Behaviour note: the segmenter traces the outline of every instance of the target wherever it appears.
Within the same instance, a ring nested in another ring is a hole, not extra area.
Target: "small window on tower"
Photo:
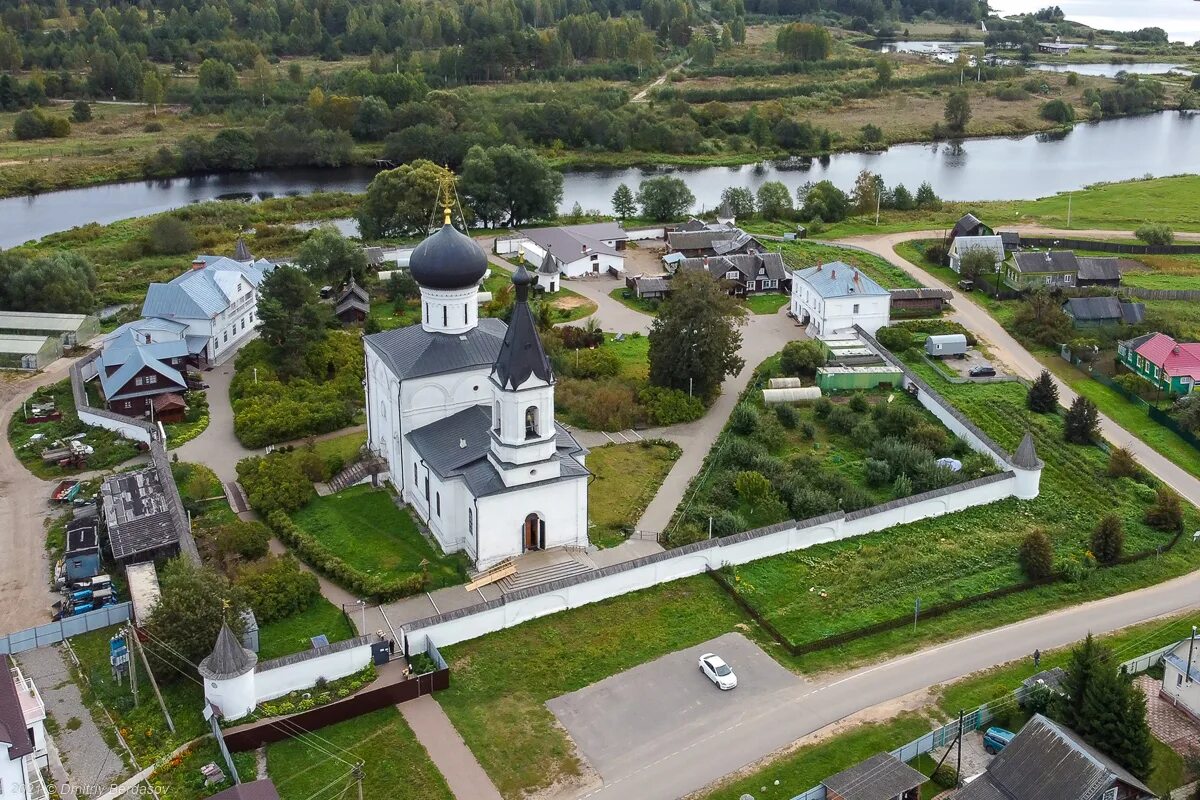
[[[535,439],[539,437],[538,426],[538,409],[535,405],[527,408],[525,415],[526,439]]]
[[[448,307],[443,305],[443,323],[444,327],[448,327]]]

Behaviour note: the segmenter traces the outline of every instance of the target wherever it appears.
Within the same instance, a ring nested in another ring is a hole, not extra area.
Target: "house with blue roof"
[[[140,320],[122,325],[105,338],[102,351],[96,362],[97,374],[108,410],[128,416],[170,422],[181,418],[186,408],[183,393],[187,390],[185,372],[190,362],[189,344],[184,334],[186,327],[183,323],[152,318]]]
[[[1195,721],[1200,722],[1200,642],[1193,637],[1179,642],[1162,656],[1163,676],[1160,694]]]
[[[256,326],[259,288],[264,278],[275,267],[272,262],[251,257],[241,240],[235,258],[221,256],[201,255],[194,260],[189,271],[166,283],[154,283],[149,286],[141,316],[180,323],[187,327],[183,334],[189,345],[189,351],[201,366],[222,360],[250,338]]]
[[[790,312],[810,336],[828,338],[850,333],[856,324],[873,335],[877,329],[890,323],[891,293],[855,267],[840,261],[836,261],[792,272]]]

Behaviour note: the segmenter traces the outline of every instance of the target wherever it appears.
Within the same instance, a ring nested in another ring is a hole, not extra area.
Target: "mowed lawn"
[[[782,293],[753,294],[744,299],[744,303],[752,314],[760,315],[773,314],[789,302],[790,296]]]
[[[457,729],[505,798],[515,798],[579,776],[583,768],[569,739],[544,704],[547,700],[579,689],[653,659],[737,629],[755,638],[755,629],[732,600],[709,577],[697,576],[534,620],[515,627],[442,649],[452,672],[451,686],[436,696]]]
[[[322,596],[318,596],[307,609],[291,616],[261,626],[259,632],[259,661],[265,661],[312,648],[310,638],[324,633],[331,644],[352,638],[357,634],[340,609]]]
[[[353,487],[334,495],[317,498],[291,516],[296,524],[353,567],[363,572],[390,578],[402,577],[421,572],[421,561],[428,561],[431,589],[460,583],[462,579],[459,559],[444,555],[422,536],[409,513],[396,506],[389,492],[363,485]]]
[[[588,533],[591,542],[602,547],[612,546],[624,540],[658,490],[680,453],[678,446],[665,441],[647,441],[633,444],[612,444],[591,450],[585,463],[595,476],[588,489],[588,504],[591,526]]]
[[[267,773],[276,785],[282,800],[311,800],[317,798],[357,797],[357,788],[349,776],[350,766],[358,761],[364,761],[362,791],[363,800],[452,800],[452,795],[443,777],[398,710],[393,706],[318,730],[318,739],[290,739],[267,746]]]

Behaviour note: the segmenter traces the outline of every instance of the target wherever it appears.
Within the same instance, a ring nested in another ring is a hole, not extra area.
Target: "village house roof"
[[[852,296],[889,296],[890,292],[854,267],[841,261],[836,261],[801,270],[795,270],[792,276],[807,283],[820,297],[825,299]]]
[[[101,486],[101,501],[113,558],[119,561],[177,543],[180,535],[175,525],[169,501],[156,468],[151,467],[137,471],[119,474],[106,479]]]
[[[340,316],[345,310],[356,309],[365,314],[369,313],[370,307],[369,296],[366,290],[357,284],[352,276],[335,303],[335,314]]]
[[[880,753],[821,782],[829,790],[844,800],[890,800],[922,785],[927,779],[925,775],[887,753]]]
[[[1078,278],[1082,281],[1119,281],[1121,277],[1119,266],[1119,259],[1112,257],[1077,257],[1078,269]]]
[[[200,255],[193,263],[193,268],[167,283],[150,283],[142,309],[142,317],[159,317],[169,319],[210,319],[226,309],[239,298],[235,290],[240,278],[244,277],[253,287],[258,287],[267,273],[276,266],[263,258],[247,265],[222,256]]]
[[[179,370],[164,363],[165,359],[187,357],[190,351],[188,342],[182,338],[146,343],[140,339],[144,334],[131,324],[115,331],[106,340],[99,360],[103,368],[99,370],[98,376],[106,398],[111,400],[117,397],[128,398],[159,393],[170,386],[186,391],[186,385]],[[132,387],[132,391],[122,391],[135,376],[148,367],[166,381],[142,388]],[[108,373],[107,367],[118,367],[113,373]],[[162,322],[176,324],[168,320]]]
[[[662,277],[652,276],[654,277],[638,276],[633,279],[639,293],[668,293],[672,290],[669,281]]]
[[[267,778],[237,784],[210,797],[209,800],[281,800],[276,787],[271,779]]]
[[[974,250],[983,250],[992,254],[997,262],[1004,261],[1005,249],[1003,239],[998,235],[986,235],[982,236],[962,236],[955,238],[951,244],[950,253],[961,257]]]
[[[1164,371],[1170,377],[1189,377],[1200,382],[1200,343],[1178,343],[1171,337],[1161,333],[1155,333],[1136,347],[1135,353]]]
[[[1022,274],[1055,273],[1077,273],[1079,269],[1078,259],[1072,251],[1029,251],[1013,253],[1014,263],[1018,272]]]
[[[522,263],[511,277],[517,294],[510,322],[499,353],[493,366],[492,377],[501,388],[514,390],[521,386],[533,376],[547,383],[552,383],[554,379],[552,368],[543,348],[537,327],[527,302],[529,287],[534,280]]]
[[[717,279],[724,278],[729,271],[737,270],[743,283],[756,279],[760,271],[765,272],[768,279],[777,280],[785,280],[788,276],[787,269],[781,254],[772,252],[754,252],[750,253],[720,256],[686,258],[679,262],[679,269],[688,270],[706,270]]]
[[[1087,297],[1069,298],[1064,303],[1064,311],[1075,320],[1084,321],[1136,324],[1144,320],[1145,308],[1143,303],[1125,302],[1114,296],[1104,296],[1102,297]]]
[[[918,288],[908,288],[892,289],[888,290],[893,300],[906,301],[932,299],[939,299],[947,301],[951,300],[953,296],[951,291],[947,289],[943,289],[924,287]]]
[[[676,250],[711,250],[717,242],[730,241],[745,233],[739,229],[733,228],[724,228],[714,229],[706,228],[701,230],[673,231],[667,233],[667,242],[670,248]]]
[[[250,671],[257,663],[257,655],[252,651],[245,648],[233,633],[227,624],[223,624],[219,633],[212,652],[199,663],[198,671],[202,677],[211,680],[219,680],[237,677]]]
[[[12,672],[12,664],[7,654],[0,654],[0,743],[8,744],[7,755],[8,761],[15,761],[34,752],[34,747],[26,724],[18,690]]]
[[[739,230],[733,238],[725,239],[714,241],[712,248],[717,255],[725,255],[747,247],[752,244],[755,248],[760,250],[765,249],[762,244],[754,235]]]
[[[613,246],[607,245],[606,241],[627,240],[627,233],[615,222],[586,224],[527,229],[521,231],[522,235],[543,250],[553,249],[559,261],[570,262],[579,258],[586,254],[598,253],[608,255],[621,255]]]
[[[1034,716],[1008,745],[990,763],[986,771],[955,795],[955,800],[1099,800],[1103,792],[1116,780],[1142,793],[1139,797],[1154,797],[1153,791],[1106,755],[1084,742],[1072,731],[1039,714]]]
[[[459,478],[463,479],[472,495],[477,498],[504,492],[510,489],[488,457],[491,447],[491,412],[486,406],[476,405],[412,431],[406,437],[426,464],[442,479]],[[556,458],[560,463],[560,477],[550,479],[546,482],[573,479],[590,474],[574,456],[587,453],[568,432],[556,423]]]
[[[494,365],[507,329],[504,321],[493,318],[482,318],[475,327],[461,334],[447,334],[427,331],[419,324],[377,333],[364,337],[366,344],[378,353],[400,380]]]
[[[976,230],[982,226],[985,227],[983,222],[971,213],[967,213],[956,223],[951,233],[951,238],[956,238],[959,236],[969,236]]]

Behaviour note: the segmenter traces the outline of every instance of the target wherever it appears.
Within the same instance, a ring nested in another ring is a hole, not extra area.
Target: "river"
[[[1200,41],[1200,8],[1195,0],[1054,0],[988,0],[993,12],[1003,16],[1021,13],[1031,13],[1050,5],[1056,5],[1061,8],[1067,18],[1098,29],[1120,31],[1131,31],[1147,27],[1159,27],[1167,31],[1170,41],[1183,41],[1190,44]]]
[[[1150,75],[1166,74],[1173,71],[1188,74],[1192,73],[1193,69],[1176,63],[1163,62],[1113,63],[1061,63],[1032,62],[1019,64],[1031,70],[1054,72],[1075,72],[1079,75],[1115,78],[1121,71],[1129,74]],[[940,53],[945,61],[953,61],[953,54],[964,48],[978,48],[982,46],[982,42],[964,42],[925,40],[876,40],[860,46],[874,51],[892,53],[901,52],[933,56]]]
[[[621,169],[566,172],[562,210],[578,202],[583,209],[610,213],[612,192],[623,182],[635,190],[646,176],[679,174],[696,197],[696,210],[713,209],[725,187],[740,186],[756,189],[770,179],[784,182],[793,193],[803,182],[829,180],[848,191],[862,168],[881,174],[888,184],[904,183],[912,192],[925,180],[946,200],[1005,200],[1038,198],[1100,182],[1200,172],[1200,113],[1165,112],[1079,125],[1067,133],[895,146],[881,153],[849,153],[791,164],[765,164],[730,167]],[[317,191],[363,191],[373,172],[369,167],[329,170],[291,170],[123,183],[0,200],[0,247],[7,247],[90,222],[104,223],[176,208],[199,201],[231,196],[252,199]]]

